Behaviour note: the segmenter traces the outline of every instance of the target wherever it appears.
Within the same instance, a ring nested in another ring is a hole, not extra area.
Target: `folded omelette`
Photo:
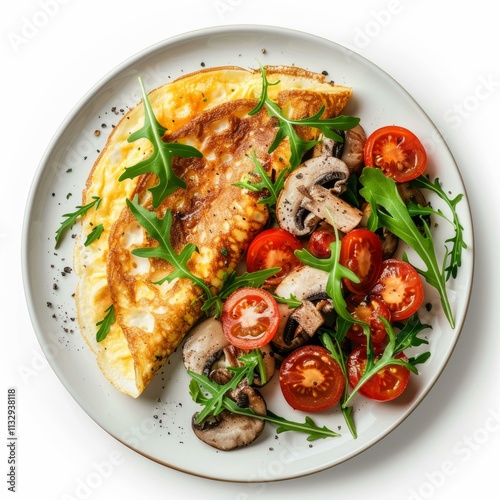
[[[96,196],[102,198],[98,210],[90,210],[81,219],[81,230],[75,242],[74,268],[79,280],[75,295],[80,332],[92,351],[103,374],[119,390],[133,397],[138,397],[194,324],[202,317],[200,290],[190,279],[180,278],[158,284],[160,280],[173,271],[169,263],[159,258],[142,258],[130,253],[135,249],[157,245],[131,213],[125,201],[136,196],[142,206],[162,217],[168,209],[173,215],[170,239],[177,254],[190,242],[198,248],[188,263],[191,272],[202,279],[216,293],[221,288],[224,276],[234,270],[254,236],[265,227],[269,216],[267,206],[259,203],[258,194],[233,186],[255,170],[254,153],[270,177],[275,177],[288,166],[291,153],[287,137],[272,153],[268,152],[278,130],[276,120],[270,117],[264,107],[256,114],[248,114],[256,105],[262,90],[261,70],[248,70],[236,67],[217,67],[187,75],[154,90],[147,96],[157,120],[166,130],[163,141],[193,146],[203,154],[200,158],[173,158],[172,169],[187,184],[166,197],[158,207],[153,208],[149,188],[156,183],[154,173],[118,181],[125,169],[138,163],[152,154],[152,145],[146,138],[128,142],[127,138],[144,124],[144,108],[142,102],[129,111],[112,131],[105,147],[93,166],[83,192],[82,205],[88,204]],[[280,83],[268,87],[268,94],[290,119],[298,119],[315,114],[324,105],[324,117],[336,117],[346,105],[352,93],[350,88],[325,82],[325,76],[294,67],[268,65],[265,69],[268,81]],[[97,323],[103,319],[112,304],[115,319],[103,341],[96,341]],[[101,224],[104,228],[100,238],[86,247],[85,240],[91,229]],[[316,139],[317,130],[304,127],[299,132],[305,139]]]

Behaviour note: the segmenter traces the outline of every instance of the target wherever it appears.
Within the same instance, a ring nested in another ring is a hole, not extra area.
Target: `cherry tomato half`
[[[359,389],[359,393],[368,398],[382,402],[390,401],[401,395],[407,386],[410,376],[410,372],[406,367],[395,364],[391,364],[382,368],[364,383]],[[347,368],[349,383],[352,387],[355,387],[366,370],[367,358],[367,351],[366,347],[362,346],[351,352],[347,360]],[[404,353],[399,353],[395,358],[409,361]]]
[[[424,297],[423,283],[417,271],[408,263],[394,259],[388,259],[383,261],[380,276],[377,282],[370,291],[371,296],[381,299],[388,307],[391,312],[392,321],[399,321],[408,318],[414,314],[422,304]]]
[[[247,252],[246,263],[248,273],[280,266],[281,270],[276,275],[265,281],[269,286],[276,286],[293,270],[301,266],[301,261],[294,255],[294,251],[302,248],[300,241],[293,235],[284,229],[278,228],[271,228],[260,233],[251,242]]]
[[[344,284],[351,292],[359,294],[368,292],[377,281],[380,273],[382,262],[382,245],[380,240],[376,234],[369,230],[364,228],[359,228],[353,230],[345,235],[342,241],[339,262],[344,266],[353,271],[360,280],[360,283],[355,283],[348,279],[344,278]]]
[[[261,289],[249,287],[244,287],[237,290],[230,295],[224,304],[221,317],[224,336],[231,344],[241,349],[249,350],[261,347],[269,343],[277,331],[280,317],[277,302],[269,292]]]
[[[420,141],[412,132],[405,128],[397,126],[386,126],[375,131],[367,138],[364,149],[364,161],[366,166],[380,168],[386,176],[393,178],[397,182],[406,182],[416,178],[424,172],[427,162],[427,156],[424,147]]]
[[[294,350],[282,363],[279,376],[280,386],[285,399],[293,409],[309,412],[321,411],[331,407],[339,401],[345,388],[345,378],[339,365],[331,356],[327,349],[314,345],[307,345]]]
[[[332,242],[336,241],[335,233],[326,229],[316,229],[311,235],[309,239],[308,245],[308,249],[310,253],[318,258],[326,259],[331,256],[331,251],[330,246]]]
[[[372,344],[377,345],[382,344],[387,337],[387,333],[384,325],[380,318],[381,316],[390,322],[391,318],[391,314],[389,309],[385,303],[375,297],[356,295],[351,295],[346,298],[347,309],[353,316],[356,319],[367,323],[370,329],[370,336]],[[346,333],[346,337],[355,342],[362,345],[367,345],[367,338],[362,327],[357,324],[353,324]]]

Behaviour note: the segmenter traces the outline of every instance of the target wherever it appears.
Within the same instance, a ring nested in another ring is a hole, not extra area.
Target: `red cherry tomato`
[[[368,398],[381,402],[390,401],[401,395],[407,386],[410,376],[410,372],[406,367],[396,364],[392,364],[382,368],[377,372],[360,387],[359,393]],[[362,346],[351,352],[347,360],[347,367],[349,383],[352,387],[355,387],[366,370],[367,358],[367,352],[366,347]],[[403,353],[399,353],[395,358],[408,361],[408,358]]]
[[[246,264],[248,272],[253,272],[280,266],[281,270],[276,275],[266,281],[269,286],[277,286],[283,279],[287,275],[293,270],[303,265],[301,261],[294,255],[294,251],[302,248],[300,241],[293,235],[284,229],[278,228],[272,228],[262,232],[253,239],[247,251]]]
[[[293,409],[309,412],[321,411],[331,407],[339,401],[345,388],[345,378],[339,365],[324,347],[313,345],[307,345],[294,350],[282,363],[279,376],[280,386],[286,401]]]
[[[331,253],[330,244],[335,241],[336,241],[335,234],[328,230],[324,229],[316,229],[311,235],[309,239],[308,245],[308,249],[310,253],[318,258],[326,259],[330,257]]]
[[[427,162],[427,156],[424,147],[420,141],[412,132],[405,128],[397,126],[386,126],[375,131],[367,138],[364,149],[364,161],[366,166],[380,168],[386,176],[393,178],[397,182],[406,182],[416,178],[424,172]]]
[[[380,319],[381,316],[390,322],[391,318],[390,310],[385,303],[375,297],[355,295],[351,295],[346,298],[347,309],[353,316],[356,319],[367,323],[370,329],[370,335],[372,344],[377,345],[381,344],[386,340],[387,334],[384,324]],[[362,327],[357,324],[353,324],[346,333],[347,338],[359,344],[363,345],[367,345],[367,339]]]
[[[424,293],[423,284],[419,274],[411,265],[405,262],[394,259],[388,259],[383,262],[380,276],[377,282],[370,291],[371,296],[381,299],[388,307],[391,312],[392,321],[398,321],[409,318],[418,310],[422,303],[424,298]]]
[[[348,279],[344,279],[345,286],[353,293],[360,294],[368,292],[378,280],[382,263],[382,245],[380,240],[377,235],[368,229],[358,228],[345,235],[342,241],[339,262],[344,266],[353,271],[360,280],[360,283],[355,283]]]
[[[277,302],[269,292],[257,288],[245,287],[237,290],[231,294],[224,304],[221,317],[224,336],[231,344],[241,349],[250,350],[264,346],[272,340],[277,330],[280,317]]]

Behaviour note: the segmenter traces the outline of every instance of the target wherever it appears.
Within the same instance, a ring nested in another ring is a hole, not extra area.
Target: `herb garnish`
[[[396,357],[398,354],[411,347],[429,343],[425,340],[416,336],[423,329],[430,328],[430,325],[422,324],[417,314],[413,314],[402,328],[397,336],[390,324],[385,318],[379,317],[384,323],[389,339],[388,343],[379,359],[377,361],[374,351],[370,345],[369,337],[368,335],[367,360],[365,370],[358,383],[342,406],[344,408],[347,406],[353,396],[363,384],[380,370],[389,365],[400,365],[405,367],[412,372],[418,374],[418,370],[414,367],[418,364],[423,363],[430,357],[430,352],[425,352],[414,358],[410,358],[408,362]]]
[[[172,273],[166,276],[156,283],[160,285],[166,281],[170,282],[177,278],[188,278],[192,280],[194,284],[200,287],[208,299],[213,297],[211,290],[202,279],[192,273],[187,267],[187,263],[196,250],[196,246],[190,243],[183,247],[179,254],[176,253],[170,241],[170,232],[173,218],[171,210],[167,210],[163,218],[159,219],[154,211],[150,211],[143,207],[138,202],[137,194],[132,201],[127,198],[127,205],[130,210],[144,229],[148,232],[149,236],[158,242],[158,246],[149,248],[139,248],[132,250],[132,254],[140,257],[149,258],[162,258],[171,264],[175,269]]]
[[[104,230],[104,227],[102,223],[93,228],[91,232],[87,235],[87,237],[84,243],[84,246],[88,246],[93,242],[99,239],[101,235]]]
[[[108,334],[111,328],[111,326],[115,321],[114,307],[112,303],[105,311],[105,317],[101,320],[96,323],[99,328],[96,334],[96,342],[100,342],[104,340]]]
[[[440,294],[442,307],[451,327],[455,328],[455,321],[447,293],[446,286],[447,276],[454,271],[448,263],[450,252],[446,253],[442,266],[439,265],[435,251],[433,239],[428,223],[422,216],[424,235],[419,229],[411,217],[405,204],[400,197],[394,180],[385,176],[381,169],[366,167],[359,179],[363,187],[360,191],[361,196],[371,205],[372,213],[369,221],[368,228],[374,231],[380,227],[385,227],[407,244],[416,252],[426,266],[426,270],[413,267],[426,279],[427,283],[437,289]],[[461,232],[454,237],[460,239],[453,245],[460,247],[463,243]],[[408,262],[408,258],[405,252],[402,259]],[[454,205],[460,200],[455,198]]]
[[[445,216],[441,210],[434,210],[429,206],[423,207],[410,202],[408,209],[411,216],[419,215],[422,216],[434,214],[443,218],[449,222],[454,228],[454,236],[445,242],[452,243],[452,248],[448,253],[449,263],[445,269],[446,273],[446,281],[451,277],[456,278],[458,269],[461,265],[462,251],[468,247],[463,238],[463,227],[459,220],[456,207],[463,197],[463,193],[458,195],[452,199],[449,198],[441,187],[438,177],[433,183],[424,176],[419,176],[418,178],[410,182],[410,185],[420,189],[425,188],[430,190],[437,194],[448,206],[452,214],[452,220]]]
[[[63,214],[66,219],[61,224],[59,228],[56,232],[56,243],[55,247],[57,248],[61,240],[63,234],[65,230],[73,226],[79,217],[85,215],[93,206],[97,210],[101,202],[101,197],[93,196],[93,201],[83,206],[77,206],[76,212]]]
[[[159,181],[156,185],[147,189],[152,193],[153,201],[153,205],[156,209],[166,197],[178,188],[186,188],[185,182],[175,174],[172,168],[172,160],[174,156],[202,158],[203,154],[194,147],[177,143],[165,143],[162,138],[167,129],[162,126],[157,120],[144,87],[143,80],[139,78],[140,85],[142,91],[145,116],[143,127],[130,135],[127,142],[133,142],[141,138],[149,139],[153,147],[153,151],[149,157],[133,166],[126,168],[120,177],[119,181],[130,179],[143,174],[150,173],[155,173]]]
[[[258,203],[263,204],[267,204],[271,209],[276,205],[279,194],[283,188],[286,176],[290,170],[290,167],[282,169],[277,178],[274,182],[269,176],[257,158],[254,150],[251,158],[256,168],[255,172],[248,175],[248,179],[234,184],[236,186],[255,192],[263,191],[268,193],[267,197],[259,199]],[[259,177],[261,181],[253,182],[249,182],[251,176]]]
[[[305,416],[305,423],[293,422],[277,415],[268,410],[264,416],[254,412],[249,408],[241,408],[237,403],[227,396],[227,392],[234,389],[246,378],[249,385],[253,379],[255,369],[259,367],[261,378],[264,373],[264,369],[261,362],[262,358],[259,350],[255,350],[237,359],[242,362],[241,366],[227,368],[235,373],[230,381],[223,385],[217,384],[204,375],[189,371],[188,372],[192,379],[189,386],[192,400],[205,407],[196,417],[196,423],[200,423],[208,416],[216,416],[225,410],[235,414],[261,419],[276,425],[278,434],[289,431],[294,431],[308,434],[307,440],[311,441],[322,438],[339,436],[340,435],[324,426],[319,428],[309,416]]]
[[[268,97],[268,87],[278,84],[280,81],[269,83],[264,67],[260,66],[260,70],[262,75],[262,92],[257,106],[249,112],[249,115],[253,115],[259,112],[263,106],[267,108],[269,116],[277,118],[279,125],[279,129],[273,142],[269,148],[268,153],[272,153],[278,146],[285,137],[289,138],[291,152],[290,165],[290,169],[292,170],[299,166],[302,160],[303,155],[319,142],[319,140],[311,140],[307,141],[301,138],[297,133],[295,129],[296,126],[312,127],[321,131],[323,135],[331,139],[341,142],[344,139],[334,130],[348,130],[356,126],[360,121],[358,117],[340,116],[333,118],[322,119],[321,117],[326,106],[322,106],[315,115],[297,120],[290,119],[285,116],[279,106]]]
[[[353,271],[340,264],[339,260],[341,247],[341,243],[339,233],[337,228],[333,223],[336,239],[330,245],[331,254],[329,258],[325,258],[321,259],[314,256],[306,249],[296,250],[294,253],[305,265],[325,271],[329,273],[326,286],[326,292],[332,300],[334,305],[335,310],[340,317],[351,324],[355,322],[363,326],[367,325],[354,319],[347,309],[347,305],[343,295],[342,279],[346,278],[350,280],[354,283],[359,283],[359,279]]]

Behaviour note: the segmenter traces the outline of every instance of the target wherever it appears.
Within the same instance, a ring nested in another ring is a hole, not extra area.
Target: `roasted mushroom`
[[[344,232],[348,232],[358,225],[361,219],[362,213],[337,196],[341,191],[349,176],[349,170],[344,162],[331,156],[317,156],[306,161],[288,176],[277,202],[276,213],[279,226],[297,236],[304,236],[310,234],[321,220],[327,220]]]
[[[279,304],[281,318],[277,333],[272,342],[274,347],[282,353],[307,343],[319,328],[329,320],[333,319],[333,304],[330,298],[326,293],[326,285],[329,274],[325,271],[305,266],[290,273],[275,290],[276,295],[286,297],[292,295],[303,303],[295,309],[290,309],[286,304]]]
[[[313,156],[333,156],[342,160],[347,166],[351,173],[360,174],[364,163],[364,147],[366,140],[366,133],[360,124],[346,131],[339,130],[335,131],[342,137],[343,141],[335,141],[325,137],[314,147]]]
[[[196,421],[198,414],[193,415],[192,426],[194,432],[198,438],[207,444],[222,451],[227,451],[246,446],[253,442],[263,431],[265,424],[264,420],[257,418],[232,413],[225,410],[216,416],[211,416],[198,423]],[[239,407],[252,409],[254,413],[261,415],[265,415],[267,411],[266,403],[262,396],[254,389],[245,383],[240,383],[238,387],[234,390],[229,392],[228,396],[236,402]]]
[[[182,352],[185,368],[196,373],[203,374],[220,384],[224,384],[232,377],[232,373],[226,368],[230,366],[238,366],[238,357],[248,352],[239,349],[231,345],[224,336],[221,322],[212,317],[200,323],[192,329],[185,341]],[[275,358],[270,345],[260,348],[266,369],[266,383],[272,378],[275,370]],[[254,378],[254,384],[258,386],[264,385],[261,381],[258,373]]]

